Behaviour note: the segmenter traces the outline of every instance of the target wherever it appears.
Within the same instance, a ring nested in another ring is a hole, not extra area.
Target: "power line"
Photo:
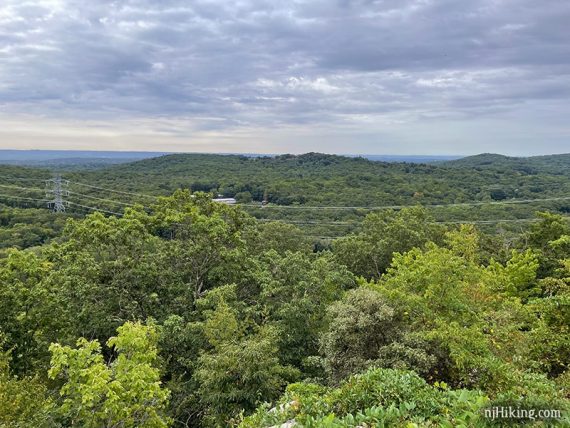
[[[505,219],[483,220],[461,220],[439,221],[430,222],[429,224],[489,224],[513,222],[535,222],[540,221],[540,219],[534,218],[524,218],[522,219]],[[257,219],[257,221],[264,222],[280,222],[298,225],[327,225],[350,226],[359,226],[362,222],[331,222],[309,221],[283,220],[275,219]]]
[[[93,207],[80,204],[72,202],[68,202],[68,204],[86,209],[93,211],[97,211],[107,213],[113,215],[121,216],[121,217],[125,214],[99,208],[97,207]]]
[[[465,220],[460,220],[446,221],[434,222],[440,224],[490,224],[510,222],[535,222],[540,221],[540,219],[534,218],[527,218],[523,219],[509,219],[487,220],[477,220],[473,221]]]
[[[69,194],[74,195],[77,197],[82,197],[90,199],[113,203],[128,206],[135,206],[135,204],[118,201],[104,198],[101,198],[89,195],[82,194],[74,192],[69,192]]]
[[[13,180],[28,181],[38,181],[45,182],[46,179],[32,178],[17,177],[7,176],[0,176],[0,178],[5,179]]]
[[[72,181],[71,184],[79,186],[91,188],[108,192],[111,192],[119,194],[149,198],[155,199],[159,198],[156,196],[131,192],[127,192],[113,189],[105,188],[84,183]],[[9,180],[32,181],[38,181],[45,182],[47,179],[41,179],[20,177],[6,176],[0,176],[0,178]]]
[[[396,205],[376,206],[367,207],[365,206],[318,206],[296,205],[267,205],[262,208],[265,209],[269,208],[286,209],[315,210],[366,210],[370,211],[374,210],[389,209],[399,210],[405,208],[411,208],[419,205]],[[530,199],[516,200],[494,201],[485,201],[469,202],[445,204],[436,204],[420,205],[421,206],[427,208],[436,208],[453,207],[470,206],[493,205],[499,205],[520,204],[536,202],[549,202],[566,200],[570,200],[570,197],[555,197],[551,198]],[[255,207],[260,208],[260,205],[246,204],[241,204],[238,206],[247,207]]]
[[[82,197],[95,200],[128,206],[134,206],[135,204],[123,202],[115,200],[96,197],[95,196],[87,195],[75,192],[67,191],[66,192],[67,195],[75,195],[78,197]],[[45,189],[35,188],[24,187],[18,186],[4,185],[0,184],[0,187],[9,189],[30,191],[43,192]]]
[[[293,224],[297,224],[312,225],[316,224],[331,225],[354,225],[356,226],[360,224],[360,222],[337,222],[333,221],[303,220],[291,220],[273,219],[261,218],[263,219],[256,219],[261,222],[283,222]]]
[[[415,205],[395,205],[373,206],[319,206],[297,205],[275,205],[267,204],[262,208],[281,209],[318,210],[365,210],[370,211],[374,210],[391,209],[397,210],[417,206]],[[479,201],[444,204],[434,204],[422,205],[423,207],[430,208],[460,207],[471,206],[521,204],[537,202],[549,202],[570,200],[570,197],[563,197],[539,198],[529,199],[494,201]],[[88,184],[79,182],[70,182],[70,184],[118,194],[148,198],[157,199],[159,196],[150,195],[139,193],[122,191]],[[32,179],[17,177],[0,176],[2,178],[20,180],[45,181],[41,179]],[[249,208],[260,208],[260,205],[254,204],[238,204],[238,206]],[[86,194],[82,196],[88,197]],[[104,198],[99,199],[104,200]]]
[[[54,195],[54,200],[29,198],[7,195],[0,195],[0,197],[41,202],[50,202],[53,207],[63,211],[66,203],[62,197],[72,194],[78,197],[127,206],[134,206],[135,204],[68,191],[63,188],[70,182],[56,178],[46,182],[54,186],[48,191]],[[554,197],[550,198],[543,198],[516,200],[467,202],[462,203],[442,204],[424,205],[425,208],[435,208],[469,206],[496,205],[503,205],[570,200],[570,197]],[[412,207],[416,205],[391,205],[370,207],[358,206],[328,206],[266,205],[265,208],[313,210],[364,210],[368,211],[386,209],[400,209]],[[326,225],[359,226],[359,222],[322,221],[270,219],[256,219],[261,222],[278,221],[292,224],[307,225]],[[464,220],[438,221],[433,223],[446,224],[489,224],[509,222],[533,222],[539,220],[532,218],[525,219],[476,220],[474,221]],[[77,182],[73,182],[73,184],[108,192],[127,195],[157,199],[156,196],[120,191]],[[84,205],[73,202],[67,203],[90,210],[95,210],[115,215],[124,215],[117,212]],[[0,187],[19,190],[34,191],[40,191],[42,189],[8,185],[0,185]],[[30,179],[19,177],[0,176],[6,178],[20,180],[43,181],[40,179]],[[241,207],[259,207],[258,205],[240,204]]]
[[[37,188],[19,187],[21,186],[4,185],[0,184],[0,187],[5,188],[18,190],[22,190],[35,191],[44,192],[44,189]]]
[[[465,206],[498,205],[520,204],[536,202],[549,202],[566,200],[570,200],[570,196],[565,197],[560,197],[542,198],[514,200],[494,201],[480,201],[444,204],[430,204],[421,206],[428,208],[457,207]],[[396,205],[374,206],[319,206],[297,205],[275,205],[267,204],[262,208],[283,209],[292,209],[311,210],[315,209],[330,210],[370,210],[393,209],[400,209],[417,206],[415,205]],[[139,193],[122,191],[88,184],[79,182],[70,182],[71,184],[103,191],[126,195],[157,199],[157,196]],[[30,178],[6,176],[0,176],[0,178],[31,181],[45,181],[45,179]],[[246,207],[259,208],[259,204],[238,204],[238,206]]]
[[[49,202],[49,200],[47,199],[42,199],[32,198],[17,196],[0,194],[0,198],[4,198],[17,199],[33,201],[40,202]]]
[[[73,185],[76,185],[95,189],[104,191],[133,196],[145,197],[148,198],[156,199],[159,197],[155,196],[137,193],[128,192],[115,190],[113,189],[104,188],[83,183],[77,182],[73,182]]]
[[[50,201],[46,199],[31,198],[27,197],[10,195],[0,194],[0,200],[5,199],[11,199],[17,201],[21,201],[26,203],[33,202],[37,204],[41,204],[42,205]],[[35,208],[39,208],[41,207],[37,207]]]

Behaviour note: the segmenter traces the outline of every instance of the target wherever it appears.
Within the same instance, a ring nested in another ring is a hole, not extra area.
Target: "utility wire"
[[[440,224],[490,224],[508,222],[535,222],[540,221],[540,219],[534,218],[527,218],[525,219],[510,219],[488,220],[477,220],[473,221],[463,220],[446,221],[434,222]]]
[[[31,198],[18,196],[8,195],[0,194],[0,198],[6,198],[17,199],[34,201],[41,202],[50,202],[50,200],[44,199]]]
[[[28,181],[40,181],[44,182],[50,178],[41,179],[37,178],[28,178],[20,177],[4,176],[0,176],[0,178],[5,179],[13,180]]]
[[[90,199],[96,200],[118,204],[128,206],[134,206],[135,204],[118,201],[109,199],[101,198],[93,196],[70,191],[69,193],[77,196],[78,197],[82,197]],[[4,185],[0,184],[0,187],[5,188],[18,190],[35,191],[44,192],[46,189],[34,188],[22,187],[18,186]]]
[[[317,206],[295,205],[265,205],[262,209],[272,208],[283,209],[317,210],[364,210],[399,209],[414,207],[418,205],[398,205],[376,206],[369,207],[361,206]],[[496,205],[522,204],[536,202],[550,202],[555,201],[570,200],[570,197],[555,197],[551,198],[531,199],[517,200],[495,201],[486,201],[470,202],[446,204],[437,204],[419,205],[426,208],[458,207],[465,206]],[[260,205],[246,204],[241,204],[238,206],[247,207],[255,207],[260,208]]]
[[[454,207],[467,206],[490,205],[520,204],[536,202],[546,202],[553,201],[570,200],[570,196],[565,197],[540,198],[530,199],[511,200],[497,201],[487,201],[467,202],[447,204],[435,204],[421,205],[425,207]],[[319,209],[333,209],[340,210],[344,209],[351,210],[355,209],[368,210],[393,209],[399,209],[416,206],[414,205],[396,205],[374,206],[318,206],[296,205],[273,205],[269,204],[262,208],[281,209],[300,209],[304,210]],[[119,194],[156,199],[159,196],[116,190],[73,181],[70,184],[76,185]],[[18,177],[4,176],[0,176],[0,178],[31,181],[44,181],[47,179],[41,179]],[[243,207],[261,207],[257,204],[237,204]]]
[[[464,206],[499,205],[522,204],[536,202],[545,202],[566,200],[570,200],[570,197],[555,197],[551,198],[545,198],[499,201],[486,201],[445,204],[423,205],[427,208],[457,207]],[[360,206],[327,206],[267,205],[263,208],[293,209],[310,210],[354,210],[358,209],[367,211],[385,209],[400,209],[415,206],[413,205],[395,205],[368,207]],[[491,224],[509,222],[534,222],[539,220],[531,217],[531,219],[511,219],[489,220],[477,220],[473,221],[465,220],[442,221],[434,223],[445,224]],[[283,219],[256,219],[262,222],[279,221],[287,223],[303,225],[332,225],[355,226],[359,224],[354,222],[337,222],[282,220]],[[157,197],[138,193],[127,192],[104,188],[83,183],[73,182],[73,184],[104,191],[127,195],[157,199]],[[78,197],[82,197],[94,200],[127,206],[134,206],[135,204],[97,197],[76,192],[68,192]],[[69,204],[91,210],[99,211],[114,215],[122,216],[124,214],[95,207],[88,206],[69,201]],[[0,195],[0,197],[39,202],[50,202],[50,200],[8,195]],[[23,187],[8,185],[0,185],[0,187],[19,190],[36,191],[42,191],[45,189]],[[14,177],[0,176],[0,178],[6,178],[19,180],[46,181],[42,179],[31,179],[19,177]],[[259,207],[259,205],[247,204],[238,204],[242,207]]]
[[[91,188],[108,192],[112,192],[126,195],[144,197],[149,198],[156,199],[159,197],[155,196],[137,193],[128,192],[115,190],[113,189],[104,188],[83,183],[77,182],[72,182],[73,185],[81,186]]]
[[[68,201],[67,203],[71,205],[94,211],[98,211],[103,212],[114,215],[121,216],[121,218],[124,214],[95,207],[88,206]]]
[[[256,219],[261,222],[283,222],[293,224],[302,224],[306,225],[313,224],[336,225],[355,225],[355,226],[360,224],[360,222],[336,222],[332,221],[304,220],[289,220],[273,219],[261,218],[263,219]]]
[[[525,218],[523,219],[506,219],[484,220],[462,220],[440,221],[430,222],[430,224],[489,224],[513,222],[535,222],[540,221],[540,219],[534,218]],[[362,222],[330,222],[308,221],[265,219],[256,219],[261,222],[273,222],[271,221],[300,225],[327,225],[350,226],[358,226]]]
[[[74,195],[77,197],[82,197],[90,199],[96,200],[113,203],[115,204],[119,204],[127,206],[135,206],[135,204],[118,201],[110,199],[101,198],[89,195],[82,194],[75,192],[70,191],[69,193],[70,195]]]
[[[498,205],[523,204],[537,202],[548,202],[570,200],[570,196],[564,197],[539,198],[531,199],[510,200],[498,201],[484,201],[468,202],[445,204],[429,204],[420,206],[428,208],[462,207],[467,206]],[[393,209],[400,209],[417,206],[415,205],[396,205],[374,206],[319,206],[297,205],[273,205],[269,204],[262,208],[279,209],[319,210],[370,210]],[[69,184],[92,188],[98,190],[120,194],[155,199],[159,198],[157,196],[116,190],[73,181]],[[21,180],[44,181],[46,179],[33,179],[17,177],[0,176],[2,178]],[[250,208],[260,208],[259,204],[237,204],[238,206]]]
[[[45,189],[36,188],[20,187],[21,186],[4,185],[0,184],[0,187],[4,188],[20,190],[36,191],[45,192]]]

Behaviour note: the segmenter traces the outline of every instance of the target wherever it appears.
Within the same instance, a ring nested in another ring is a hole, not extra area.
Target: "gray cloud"
[[[503,118],[511,128],[517,120],[528,122],[531,109],[550,112],[557,127],[570,112],[570,3],[564,0],[473,0],[465,3],[454,0],[325,0],[282,2],[263,0],[222,1],[136,0],[86,2],[79,0],[4,0],[0,6],[0,110],[5,118],[23,114],[60,120],[157,120],[161,118],[195,122],[187,129],[178,127],[171,134],[178,136],[198,131],[260,129],[297,126],[338,129],[340,135],[360,127],[370,148],[375,147],[373,135],[388,135],[408,142],[397,126],[431,127],[430,123],[474,124],[478,121]],[[564,128],[552,150],[558,150],[568,128]],[[157,132],[166,128],[160,123]]]

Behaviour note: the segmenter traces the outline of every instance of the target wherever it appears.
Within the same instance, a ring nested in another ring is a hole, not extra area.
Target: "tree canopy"
[[[264,221],[251,214],[248,207],[226,205],[212,201],[213,194],[180,189],[145,204],[134,204],[118,215],[101,212],[66,219],[53,213],[53,237],[29,245],[7,244],[0,261],[0,427],[272,427],[288,424],[302,427],[431,426],[485,426],[485,408],[509,404],[530,409],[560,409],[562,420],[518,421],[543,426],[568,423],[570,372],[570,228],[566,218],[557,212],[541,212],[519,231],[499,232],[466,224],[438,224],[428,206],[368,212],[359,227],[326,245],[317,245],[306,230],[284,221]],[[266,169],[273,161],[285,170],[291,165],[321,168],[320,174],[348,160],[312,155],[253,160],[240,158],[227,160]],[[436,166],[409,167],[426,173]],[[368,161],[353,160],[363,164],[365,176]]]

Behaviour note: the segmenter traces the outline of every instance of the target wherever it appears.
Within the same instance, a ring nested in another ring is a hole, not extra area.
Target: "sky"
[[[288,0],[193,0],[1,0],[0,5],[0,149],[126,150],[192,152],[302,153],[312,151],[331,153],[464,155],[488,152],[515,155],[570,153],[570,0]]]

